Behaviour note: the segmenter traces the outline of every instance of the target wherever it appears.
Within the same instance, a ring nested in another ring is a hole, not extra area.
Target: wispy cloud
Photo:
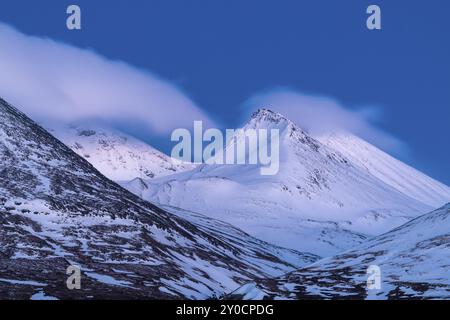
[[[244,105],[252,111],[261,107],[266,107],[282,114],[315,136],[330,133],[343,131],[350,132],[387,151],[398,154],[407,152],[407,147],[402,141],[381,129],[377,125],[382,117],[382,109],[373,107],[364,107],[351,110],[340,104],[337,100],[327,97],[309,95],[303,94],[287,88],[277,88],[254,95]]]
[[[110,60],[92,51],[81,49],[45,38],[34,37],[25,35],[7,25],[0,23],[0,95],[37,120],[46,123],[52,121],[60,123],[96,118],[115,123],[123,121],[129,123],[135,121],[145,124],[152,133],[159,135],[165,134],[178,127],[191,127],[194,120],[202,120],[207,124],[213,125],[213,120],[182,92],[179,88],[153,74],[136,68],[124,62]]]
[[[132,125],[141,132],[148,132],[157,136],[167,136],[175,127],[191,128],[194,120],[203,120],[205,126],[217,126],[210,116],[200,108],[177,86],[149,72],[134,67],[124,62],[110,60],[90,50],[82,49],[46,38],[28,36],[0,22],[0,41],[2,45],[0,52],[0,96],[11,102],[33,118],[45,124],[74,122],[96,119],[111,123],[122,128]],[[403,153],[406,149],[405,144],[395,137],[380,129],[377,124],[382,115],[379,108],[362,108],[355,110],[347,109],[334,99],[325,97],[306,95],[283,87],[256,94],[244,104],[252,110],[264,106],[281,113],[315,135],[342,130],[349,131],[390,152]]]

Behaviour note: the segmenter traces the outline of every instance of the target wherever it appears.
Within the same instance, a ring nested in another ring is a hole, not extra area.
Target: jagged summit
[[[309,148],[316,151],[322,146],[313,136],[311,136],[308,132],[280,113],[265,108],[261,108],[254,112],[250,119],[242,129],[276,129],[280,130],[280,138],[286,142],[291,140],[295,144],[304,144]]]
[[[251,115],[251,119],[262,120],[276,121],[279,120],[289,120],[279,113],[272,111],[271,109],[262,107],[263,108],[260,108]]]
[[[281,129],[288,127],[294,127],[295,125],[294,123],[283,115],[279,113],[266,108],[260,108],[252,114],[248,122],[244,127],[245,128],[254,127],[252,128],[265,127],[270,127],[274,128],[277,127]]]

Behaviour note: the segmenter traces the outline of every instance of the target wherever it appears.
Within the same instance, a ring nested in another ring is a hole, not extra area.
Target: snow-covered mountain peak
[[[273,111],[267,108],[259,108],[258,110],[254,112],[251,116],[250,121],[261,122],[270,122],[277,123],[284,122],[289,122],[289,120],[279,113]]]
[[[312,136],[281,114],[265,109],[259,109],[242,129],[280,129],[279,170],[274,176],[261,176],[258,165],[203,165],[191,171],[149,181],[149,190],[138,194],[152,201],[208,214],[227,221],[258,237],[280,245],[325,256],[359,243],[368,235],[377,235],[450,201],[450,190],[423,174],[414,173],[404,164],[388,156],[382,156],[383,161],[374,161],[380,154],[372,151],[377,149],[366,142],[359,143],[350,151]],[[359,153],[366,154],[370,161],[356,158]],[[373,163],[370,170],[363,166],[364,163]],[[248,153],[256,151],[249,148]]]
[[[311,150],[318,151],[321,146],[321,144],[305,130],[283,115],[277,112],[265,108],[261,108],[253,114],[248,122],[243,128],[244,130],[251,129],[264,129],[268,130],[275,129],[279,130],[281,142],[284,146],[283,151],[290,145],[304,145]]]
[[[260,108],[252,114],[249,120],[243,128],[244,129],[278,129],[282,131],[296,127],[294,123],[283,115],[279,113],[266,108]]]

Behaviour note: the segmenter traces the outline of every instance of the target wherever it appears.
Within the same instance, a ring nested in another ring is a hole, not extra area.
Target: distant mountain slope
[[[423,175],[415,174],[415,180],[407,176],[412,169],[397,170],[398,174],[403,177],[400,191],[394,183],[387,183],[388,179],[386,171],[384,180],[364,168],[345,153],[323,144],[282,115],[262,108],[254,114],[243,129],[280,129],[280,168],[278,174],[273,176],[261,176],[259,165],[201,165],[193,170],[155,179],[147,182],[148,188],[142,191],[139,195],[156,203],[165,204],[198,212],[226,221],[263,240],[302,251],[312,252],[321,256],[332,255],[361,243],[369,235],[376,235],[386,231],[434,208],[431,204],[446,198],[450,201],[450,189]],[[436,196],[429,194],[419,197],[420,188],[414,187],[421,184],[426,185],[437,192]]]
[[[249,299],[275,298],[282,299],[323,298],[327,299],[334,298],[399,299],[411,298],[432,299],[450,299],[450,203],[446,206],[417,218],[389,232],[372,239],[356,248],[333,257],[321,260],[308,267],[274,279],[263,280],[256,283],[249,283],[231,294],[233,298]],[[366,284],[368,277],[366,273],[370,265],[377,265],[381,271],[381,289],[374,289],[368,290]]]
[[[327,146],[339,152],[355,164],[360,166],[369,173],[395,189],[431,207],[436,208],[449,201],[450,188],[387,154],[374,146],[359,138],[349,133],[338,133],[320,136],[317,139]]]
[[[157,298],[171,299],[178,298],[204,298],[230,291],[241,283],[261,277],[274,276],[314,261],[317,257],[273,246],[253,238],[230,226],[214,220],[198,217],[188,220],[159,208],[139,198],[103,176],[88,162],[79,156],[19,111],[0,99],[0,299],[28,299],[32,297],[77,298]],[[82,266],[82,289],[70,291],[66,286],[66,270],[69,265]],[[217,230],[212,233],[208,225]]]
[[[188,164],[184,164],[180,161],[173,159],[152,147],[146,143],[117,130],[96,125],[73,125],[50,130],[50,132],[63,142],[79,155],[91,163],[94,167],[111,180],[118,181],[128,181],[136,178],[149,179],[191,169],[195,166]]]

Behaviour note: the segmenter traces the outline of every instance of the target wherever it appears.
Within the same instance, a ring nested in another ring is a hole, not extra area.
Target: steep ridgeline
[[[375,177],[404,194],[433,208],[437,208],[441,206],[449,200],[450,188],[387,154],[369,143],[349,133],[338,133],[328,134],[317,137],[317,139],[327,146],[339,152],[347,158],[354,164],[359,166],[369,174]]]
[[[195,166],[188,164],[184,164],[180,161],[173,159],[152,147],[146,143],[114,129],[92,124],[86,124],[84,125],[74,125],[51,129],[50,132],[74,151],[89,162],[98,170],[107,177],[114,181],[128,181],[136,178],[143,179],[149,179],[191,169]]]
[[[193,219],[182,218],[192,216],[187,213],[172,214],[141,199],[100,174],[93,166],[5,101],[0,100],[0,298],[13,299],[80,298],[204,298],[229,292],[243,283],[261,277],[276,276],[317,260],[316,256],[276,247],[258,240],[227,224],[198,216]],[[69,265],[79,265],[82,271],[81,290],[68,290],[66,286],[66,271]]]
[[[199,212],[229,222],[254,236],[278,245],[325,256],[334,254],[357,245],[369,236],[378,235],[404,223],[413,218],[440,206],[450,200],[450,189],[363,142],[354,146],[351,153],[343,148],[335,149],[332,143],[324,144],[278,113],[263,109],[254,114],[243,129],[280,129],[280,162],[278,174],[271,176],[261,176],[259,165],[202,165],[192,170],[148,181],[146,190],[139,189],[139,195],[156,203],[165,204]],[[374,155],[364,153],[364,158],[356,159],[360,148],[369,148]],[[370,168],[364,167],[365,158],[371,159]],[[383,153],[383,159],[377,161]]]
[[[367,299],[404,299],[409,298],[432,299],[450,299],[450,203],[446,206],[417,218],[389,232],[372,239],[359,247],[336,256],[322,260],[306,268],[288,274],[278,278],[247,284],[231,294],[230,298],[249,299],[275,298],[290,299],[315,298],[326,299],[337,298],[348,299],[352,298]],[[377,281],[369,266],[378,266],[380,273],[380,286],[376,287]],[[368,270],[371,275],[371,288],[367,288]]]

